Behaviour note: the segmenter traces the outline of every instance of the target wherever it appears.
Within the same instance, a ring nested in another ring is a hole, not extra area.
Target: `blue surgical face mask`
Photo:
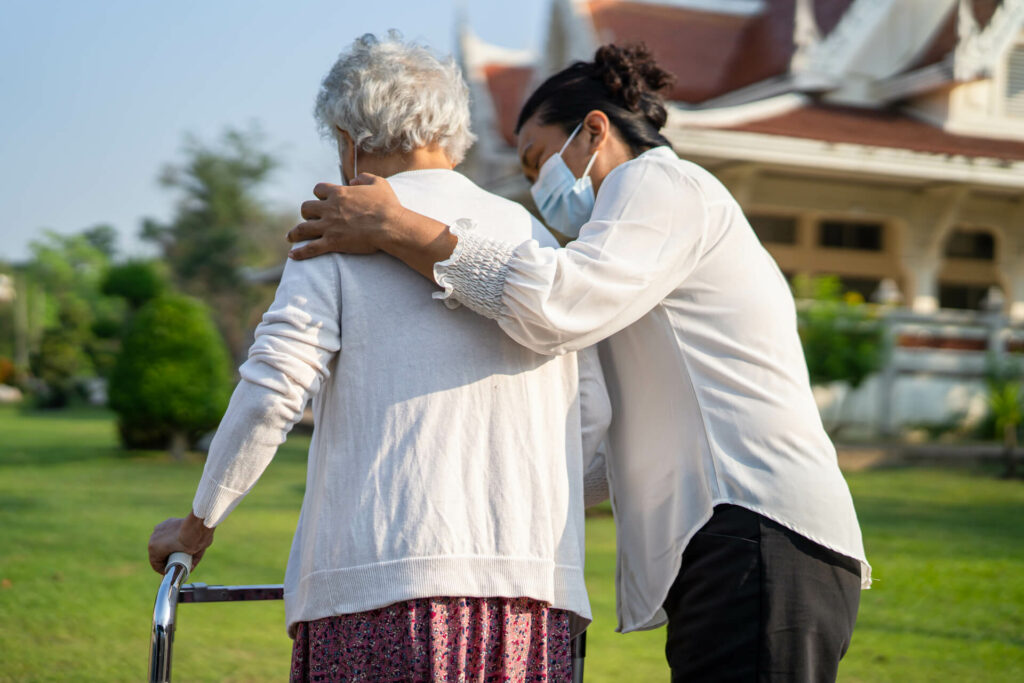
[[[578,236],[581,228],[590,218],[595,202],[595,196],[591,179],[589,174],[598,152],[594,152],[587,165],[582,176],[577,180],[562,158],[562,154],[580,130],[582,126],[582,121],[574,130],[559,152],[548,158],[540,169],[537,180],[531,187],[531,193],[545,221],[553,228],[568,237],[573,238]]]

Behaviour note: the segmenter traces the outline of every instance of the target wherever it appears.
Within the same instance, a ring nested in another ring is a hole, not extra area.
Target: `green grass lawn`
[[[0,680],[140,681],[145,678],[152,604],[158,579],[146,562],[145,542],[154,523],[187,512],[202,462],[174,463],[160,453],[125,454],[118,449],[111,416],[95,411],[24,414],[5,406],[0,409]],[[896,468],[849,475],[878,583],[863,595],[859,627],[839,677],[845,681],[1024,681],[1024,483],[997,480],[989,471]],[[174,657],[175,681],[257,681],[286,679],[290,652],[281,603],[182,605]],[[208,583],[280,583],[302,493],[307,437],[292,437],[249,498],[222,528],[194,579]],[[614,532],[609,516],[588,520],[588,579],[595,616],[588,643],[587,681],[667,681],[662,652],[663,631],[623,635],[614,633]]]

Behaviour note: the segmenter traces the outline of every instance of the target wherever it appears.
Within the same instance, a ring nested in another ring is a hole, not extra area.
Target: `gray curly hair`
[[[350,49],[341,54],[323,81],[316,102],[314,114],[322,133],[336,139],[339,129],[347,131],[360,151],[383,154],[405,152],[434,143],[438,144],[455,164],[460,163],[476,137],[471,133],[468,88],[456,63],[451,57],[440,59],[424,46],[404,41],[398,31],[390,31],[383,41],[369,33],[355,40]]]

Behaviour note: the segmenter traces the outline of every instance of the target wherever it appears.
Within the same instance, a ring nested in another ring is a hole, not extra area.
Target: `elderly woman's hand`
[[[300,260],[332,252],[355,254],[369,254],[386,248],[390,230],[398,226],[404,210],[390,185],[385,179],[369,174],[359,174],[349,187],[320,182],[314,189],[314,195],[319,199],[303,202],[300,213],[305,220],[288,233],[288,240],[293,243],[311,240],[309,244],[292,250],[290,257]]]
[[[201,519],[191,513],[185,518],[170,518],[156,526],[149,540],[148,550],[150,565],[159,575],[165,572],[167,559],[174,552],[186,552],[192,556],[192,569],[196,567],[207,549],[212,543],[214,530],[206,527]]]

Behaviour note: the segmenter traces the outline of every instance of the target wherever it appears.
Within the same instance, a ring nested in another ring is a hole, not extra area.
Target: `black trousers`
[[[716,506],[711,520],[694,536],[683,554],[682,567],[663,604],[668,616],[666,655],[672,671],[672,681],[757,682],[812,682],[835,681],[839,662],[849,646],[860,600],[860,567],[857,561],[823,547],[757,513],[732,505]]]

